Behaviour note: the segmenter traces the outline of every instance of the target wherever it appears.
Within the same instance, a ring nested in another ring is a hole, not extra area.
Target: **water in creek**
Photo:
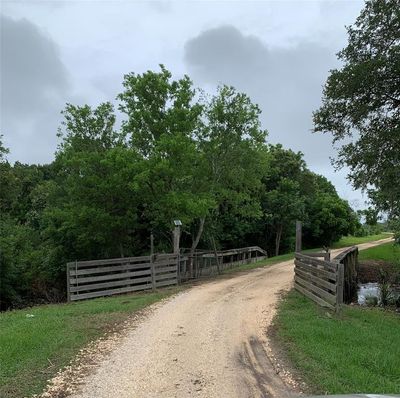
[[[366,283],[364,284],[360,284],[358,290],[358,304],[361,305],[366,305],[367,298],[370,297],[377,297],[379,300],[380,293],[380,289],[378,285],[378,283]]]
[[[370,300],[375,296],[377,301],[376,304],[379,304],[380,294],[380,289],[378,283],[366,283],[362,284],[359,284],[358,290],[357,295],[358,293],[358,305],[365,305],[372,304]],[[391,292],[392,297],[395,299],[400,296],[400,286],[395,286],[397,287],[392,287]]]

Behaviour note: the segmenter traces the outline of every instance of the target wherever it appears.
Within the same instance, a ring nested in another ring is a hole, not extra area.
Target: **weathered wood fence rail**
[[[295,255],[295,272],[294,283],[295,289],[311,299],[320,305],[334,310],[339,311],[343,302],[349,302],[354,295],[354,291],[357,287],[357,279],[358,247],[353,247],[340,254],[332,260],[330,260],[330,253],[308,253],[306,254],[298,252]],[[316,257],[324,257],[323,260]]]
[[[248,247],[244,248],[214,252],[196,252],[192,258],[184,254],[155,254],[151,256],[129,257],[101,260],[71,262],[67,264],[67,285],[68,301],[72,301],[144,290],[153,290],[160,287],[169,286],[185,280],[215,274],[219,267],[220,271],[242,264],[261,260],[267,257],[267,253],[259,247]],[[190,262],[193,266],[191,274],[187,273]]]
[[[84,299],[130,292],[151,289],[155,289],[159,287],[172,285],[178,283],[178,264],[182,261],[177,254],[158,254],[160,255],[121,258],[102,260],[71,262],[67,264],[67,281],[68,301],[72,301]]]
[[[187,259],[183,265],[181,272],[181,280],[186,280],[192,278],[201,278],[199,277],[214,275],[227,269],[230,269],[240,265],[260,261],[268,257],[266,251],[257,246],[249,247],[213,252],[215,251],[196,251],[193,256],[187,255]]]
[[[333,259],[334,262],[343,264],[344,272],[343,301],[345,303],[349,303],[357,296],[358,280],[358,247],[354,246],[354,247],[349,248],[341,253]]]

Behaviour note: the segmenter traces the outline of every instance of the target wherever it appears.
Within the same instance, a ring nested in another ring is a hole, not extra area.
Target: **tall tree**
[[[205,125],[200,136],[200,148],[206,159],[208,180],[208,189],[212,195],[217,205],[212,216],[213,230],[222,241],[233,241],[246,233],[246,228],[249,220],[262,217],[258,193],[260,188],[265,164],[265,140],[268,133],[261,128],[259,117],[261,112],[258,106],[246,95],[238,92],[232,87],[223,86],[218,89],[217,94],[211,98],[206,108],[205,117]]]
[[[265,225],[264,233],[267,237],[271,231],[274,236],[274,245],[275,255],[279,254],[283,234],[292,235],[294,221],[298,219],[303,219],[304,211],[304,197],[301,195],[300,186],[301,179],[305,169],[305,163],[300,152],[296,153],[290,150],[285,150],[282,145],[269,145],[268,161],[263,180],[263,192],[261,200]]]
[[[381,210],[386,211],[394,218],[400,218],[400,4],[399,0],[369,0],[354,24],[348,28],[348,45],[337,55],[343,66],[339,69],[332,70],[324,89],[322,106],[314,114],[314,131],[332,133],[334,142],[342,142],[336,164],[339,168],[346,164],[350,169],[349,177],[355,188],[361,188],[368,191],[371,199]]]
[[[128,117],[123,121],[122,127],[133,150],[137,152],[143,161],[143,167],[136,183],[142,187],[142,199],[145,205],[145,216],[149,221],[151,228],[166,233],[172,229],[172,220],[180,218],[184,225],[184,231],[192,236],[192,251],[197,247],[204,227],[205,219],[215,204],[208,190],[205,160],[198,147],[198,137],[203,125],[202,120],[204,106],[199,102],[197,93],[188,75],[174,81],[170,72],[162,64],[160,72],[149,71],[142,74],[125,74],[123,85],[125,90],[118,96],[121,102],[119,109]]]
[[[133,233],[137,224],[138,196],[133,185],[139,166],[137,154],[125,145],[123,134],[114,130],[115,115],[111,104],[105,103],[93,109],[86,105],[81,107],[68,104],[65,110],[63,126],[58,133],[62,140],[57,153],[55,164],[57,170],[50,208],[46,212],[48,222],[47,235],[52,237],[56,245],[62,246],[66,257],[70,259],[79,258],[92,258],[122,256],[140,249]]]

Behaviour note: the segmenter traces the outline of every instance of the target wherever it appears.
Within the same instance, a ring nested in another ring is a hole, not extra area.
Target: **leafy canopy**
[[[349,177],[355,188],[361,188],[368,191],[371,199],[380,209],[388,212],[393,217],[398,218],[400,214],[400,4],[398,0],[369,0],[354,24],[348,28],[348,45],[337,55],[343,66],[339,69],[332,70],[324,89],[322,106],[314,114],[314,132],[331,132],[334,142],[341,143],[336,164],[339,168],[346,164],[350,169]]]

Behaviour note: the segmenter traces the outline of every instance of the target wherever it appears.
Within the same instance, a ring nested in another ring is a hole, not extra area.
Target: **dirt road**
[[[293,277],[293,260],[271,266],[201,284],[179,294],[157,308],[137,326],[130,330],[119,346],[98,365],[95,371],[86,378],[75,398],[135,397],[230,397],[289,397],[292,390],[278,376],[268,356],[268,342],[265,332],[273,319],[279,291],[290,289]],[[359,245],[359,249],[364,249],[383,242],[381,241]],[[344,249],[332,251],[334,256]]]

